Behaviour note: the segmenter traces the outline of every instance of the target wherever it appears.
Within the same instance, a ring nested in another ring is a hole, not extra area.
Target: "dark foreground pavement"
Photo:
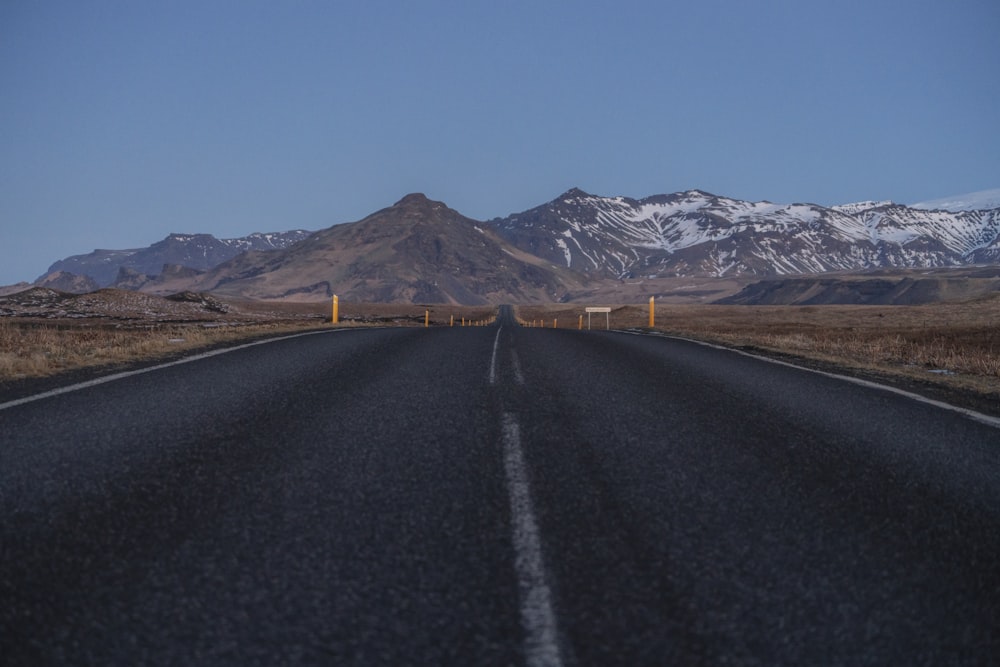
[[[13,665],[108,664],[247,665],[316,664],[598,665],[721,664],[993,664],[1000,647],[1000,428],[899,395],[690,343],[628,334],[516,328],[505,310],[499,327],[344,331],[306,335],[162,368],[0,410],[0,663]]]

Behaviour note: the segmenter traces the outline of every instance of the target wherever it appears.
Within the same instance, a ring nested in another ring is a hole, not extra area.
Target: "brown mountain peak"
[[[441,202],[436,202],[431,200],[422,193],[410,193],[405,196],[394,205],[394,207],[404,207],[425,206],[437,204],[441,204]]]

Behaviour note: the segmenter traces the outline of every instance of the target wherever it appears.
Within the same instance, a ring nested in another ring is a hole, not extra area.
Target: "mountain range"
[[[245,253],[185,283],[186,289],[262,299],[325,300],[335,293],[352,301],[478,304],[506,301],[554,301],[569,287],[580,283],[575,275],[510,246],[486,226],[420,194],[412,194],[358,222],[332,226],[283,251]],[[158,291],[175,291],[180,284],[170,283],[155,286]]]
[[[730,278],[742,280],[835,272],[990,265],[1000,263],[1000,207],[963,209],[952,202],[954,209],[908,206],[885,201],[826,207],[806,203],[786,204],[743,201],[696,190],[639,199],[595,196],[574,188],[534,209],[487,221],[477,221],[421,194],[413,194],[357,222],[339,224],[317,232],[296,231],[220,240],[206,234],[172,235],[146,249],[102,250],[57,261],[36,284],[73,285],[77,288],[112,286],[162,294],[188,290],[259,299],[324,300],[335,294],[357,301],[479,304],[500,302],[572,301],[609,293],[622,284]]]
[[[170,234],[164,239],[146,248],[118,250],[95,250],[88,254],[72,256],[52,263],[45,276],[61,273],[67,273],[90,278],[99,287],[108,287],[121,279],[121,270],[126,269],[126,276],[137,274],[152,276],[158,275],[165,265],[175,265],[197,270],[208,270],[244,252],[283,249],[309,236],[311,232],[303,230],[295,230],[287,232],[267,233],[255,233],[245,237],[230,239],[218,239],[209,234]]]
[[[779,205],[766,202],[745,202],[696,190],[641,199],[597,197],[575,189],[540,207],[491,222],[501,236],[520,248],[583,273],[615,278],[747,275],[758,276],[819,273],[892,267],[901,268],[954,266],[996,262],[1000,256],[1000,209],[955,212],[915,209],[889,202],[868,202],[828,208],[810,204]]]

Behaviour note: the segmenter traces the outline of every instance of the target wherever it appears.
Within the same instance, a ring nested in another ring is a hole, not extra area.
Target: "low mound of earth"
[[[944,269],[917,272],[910,271],[877,272],[872,274],[807,276],[763,280],[749,285],[736,294],[718,299],[716,303],[724,305],[871,305],[910,306],[975,299],[1000,292],[1000,267],[984,267],[973,269]]]
[[[173,321],[213,320],[229,311],[230,307],[210,295],[179,295],[166,298],[137,292],[113,289],[102,289],[82,294],[71,293],[44,287],[37,287],[22,292],[0,297],[0,316],[51,319],[98,319],[153,322]]]
[[[324,316],[326,312],[315,307],[296,307],[292,304],[275,304],[221,299],[214,295],[203,293],[183,292],[163,297],[139,292],[108,288],[82,294],[69,293],[46,287],[35,287],[0,297],[0,318],[11,318],[56,321],[88,321],[114,323],[121,325],[146,326],[159,323],[178,323],[233,324],[294,319],[316,319]]]

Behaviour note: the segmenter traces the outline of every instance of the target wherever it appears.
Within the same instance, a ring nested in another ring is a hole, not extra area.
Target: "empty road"
[[[39,397],[0,397],[0,663],[7,665],[886,665],[997,664],[1000,649],[1000,427],[995,423],[887,391],[702,345],[650,335],[519,328],[505,307],[496,326],[479,328],[335,330],[258,344]]]

